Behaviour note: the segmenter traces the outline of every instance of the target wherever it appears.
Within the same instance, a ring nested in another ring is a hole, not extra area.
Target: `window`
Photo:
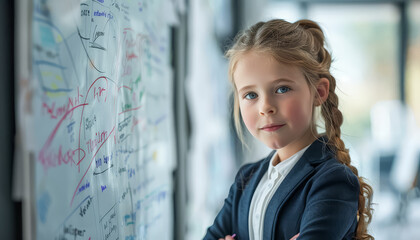
[[[405,88],[407,104],[410,106],[414,113],[418,127],[420,124],[420,96],[419,92],[420,88],[420,2],[412,2],[409,7],[408,18],[409,16],[409,38],[407,59],[406,76],[406,84]]]
[[[344,123],[342,129],[343,137],[353,145],[362,142],[361,138],[369,137],[370,132],[370,110],[375,103],[386,100],[399,99],[398,60],[398,27],[399,17],[397,8],[392,4],[334,5],[319,4],[308,9],[308,17],[318,22],[324,30],[329,44],[333,59],[332,72],[337,81],[337,93],[340,100],[340,108],[344,115]]]

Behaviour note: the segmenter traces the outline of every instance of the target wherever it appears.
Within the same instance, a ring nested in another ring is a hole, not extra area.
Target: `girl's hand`
[[[296,240],[298,238],[299,234],[300,233],[297,234],[290,239],[291,240]]]
[[[228,235],[226,236],[224,237],[226,238],[219,238],[219,240],[235,240],[234,237],[230,236],[232,235]],[[299,234],[300,233],[297,234],[290,239],[291,240],[296,240],[298,238]]]
[[[232,235],[228,235],[226,236],[224,237],[226,238],[219,238],[219,240],[235,240],[234,237],[230,236]]]

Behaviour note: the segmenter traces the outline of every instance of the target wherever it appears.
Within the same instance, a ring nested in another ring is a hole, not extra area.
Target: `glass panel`
[[[308,17],[318,22],[325,31],[327,40],[330,46],[333,58],[332,73],[337,81],[337,93],[340,99],[340,108],[344,115],[344,123],[342,129],[343,135],[347,136],[349,140],[354,139],[355,144],[360,142],[360,138],[369,137],[370,129],[370,108],[379,101],[398,99],[398,39],[398,25],[399,17],[397,9],[392,5],[385,4],[365,5],[341,5],[317,5],[309,8]]]
[[[261,19],[265,21],[271,19],[277,18],[287,20],[285,21],[293,22],[299,20],[302,16],[300,9],[298,4],[294,3],[282,2],[269,2],[263,10],[261,15]]]
[[[406,89],[406,93],[407,103],[412,109],[414,113],[416,119],[417,125],[420,125],[420,96],[419,92],[420,88],[420,2],[412,2],[409,8],[409,20],[410,24],[409,31],[409,42],[407,60]]]
[[[332,72],[337,79],[340,107],[344,115],[343,137],[350,150],[353,162],[359,163],[359,169],[362,176],[366,177],[374,189],[375,212],[370,232],[378,239],[412,239],[420,234],[416,227],[420,219],[420,205],[418,188],[419,184],[418,178],[420,143],[418,129],[408,108],[399,101],[398,57],[400,15],[397,6],[390,4],[381,4],[341,5],[316,5],[309,8],[309,18],[319,22],[325,30],[335,60]],[[420,97],[417,93],[420,88],[420,2],[414,2],[409,6],[410,26],[410,40],[408,56],[406,93],[409,106],[413,109],[419,124],[420,116]]]

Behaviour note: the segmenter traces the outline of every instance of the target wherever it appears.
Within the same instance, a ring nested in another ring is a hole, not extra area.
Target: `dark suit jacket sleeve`
[[[216,239],[223,238],[227,235],[233,234],[233,211],[232,206],[235,202],[237,197],[238,192],[238,188],[239,188],[244,184],[242,183],[243,177],[243,169],[248,165],[244,165],[238,172],[235,178],[235,181],[230,188],[228,196],[225,200],[224,204],[222,208],[216,217],[214,221],[213,225],[208,228],[204,240],[210,240]]]
[[[300,235],[298,240],[311,239],[315,239],[334,240],[346,238],[350,230],[350,234],[355,233],[350,229],[355,226],[357,214],[359,191],[359,184],[358,179],[351,171],[348,167],[340,164],[333,167],[323,172],[314,182],[308,194],[306,207],[303,214],[300,229]]]

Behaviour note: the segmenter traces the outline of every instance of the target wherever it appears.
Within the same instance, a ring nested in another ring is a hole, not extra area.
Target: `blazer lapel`
[[[315,169],[313,166],[325,160],[326,156],[325,145],[323,144],[324,138],[321,138],[317,140],[309,147],[301,158],[292,169],[280,185],[270,201],[265,214],[264,221],[264,226],[263,235],[264,239],[269,239],[264,236],[272,236],[269,238],[274,239],[274,227],[279,211],[284,204],[294,191],[305,178]]]
[[[238,229],[240,233],[239,238],[242,240],[249,240],[249,229],[248,227],[249,213],[252,197],[255,190],[263,175],[267,172],[269,162],[275,152],[276,151],[272,151],[266,159],[262,163],[257,169],[255,173],[252,176],[246,187],[244,186],[243,196],[240,200],[239,205],[239,209],[238,213],[239,223]]]

